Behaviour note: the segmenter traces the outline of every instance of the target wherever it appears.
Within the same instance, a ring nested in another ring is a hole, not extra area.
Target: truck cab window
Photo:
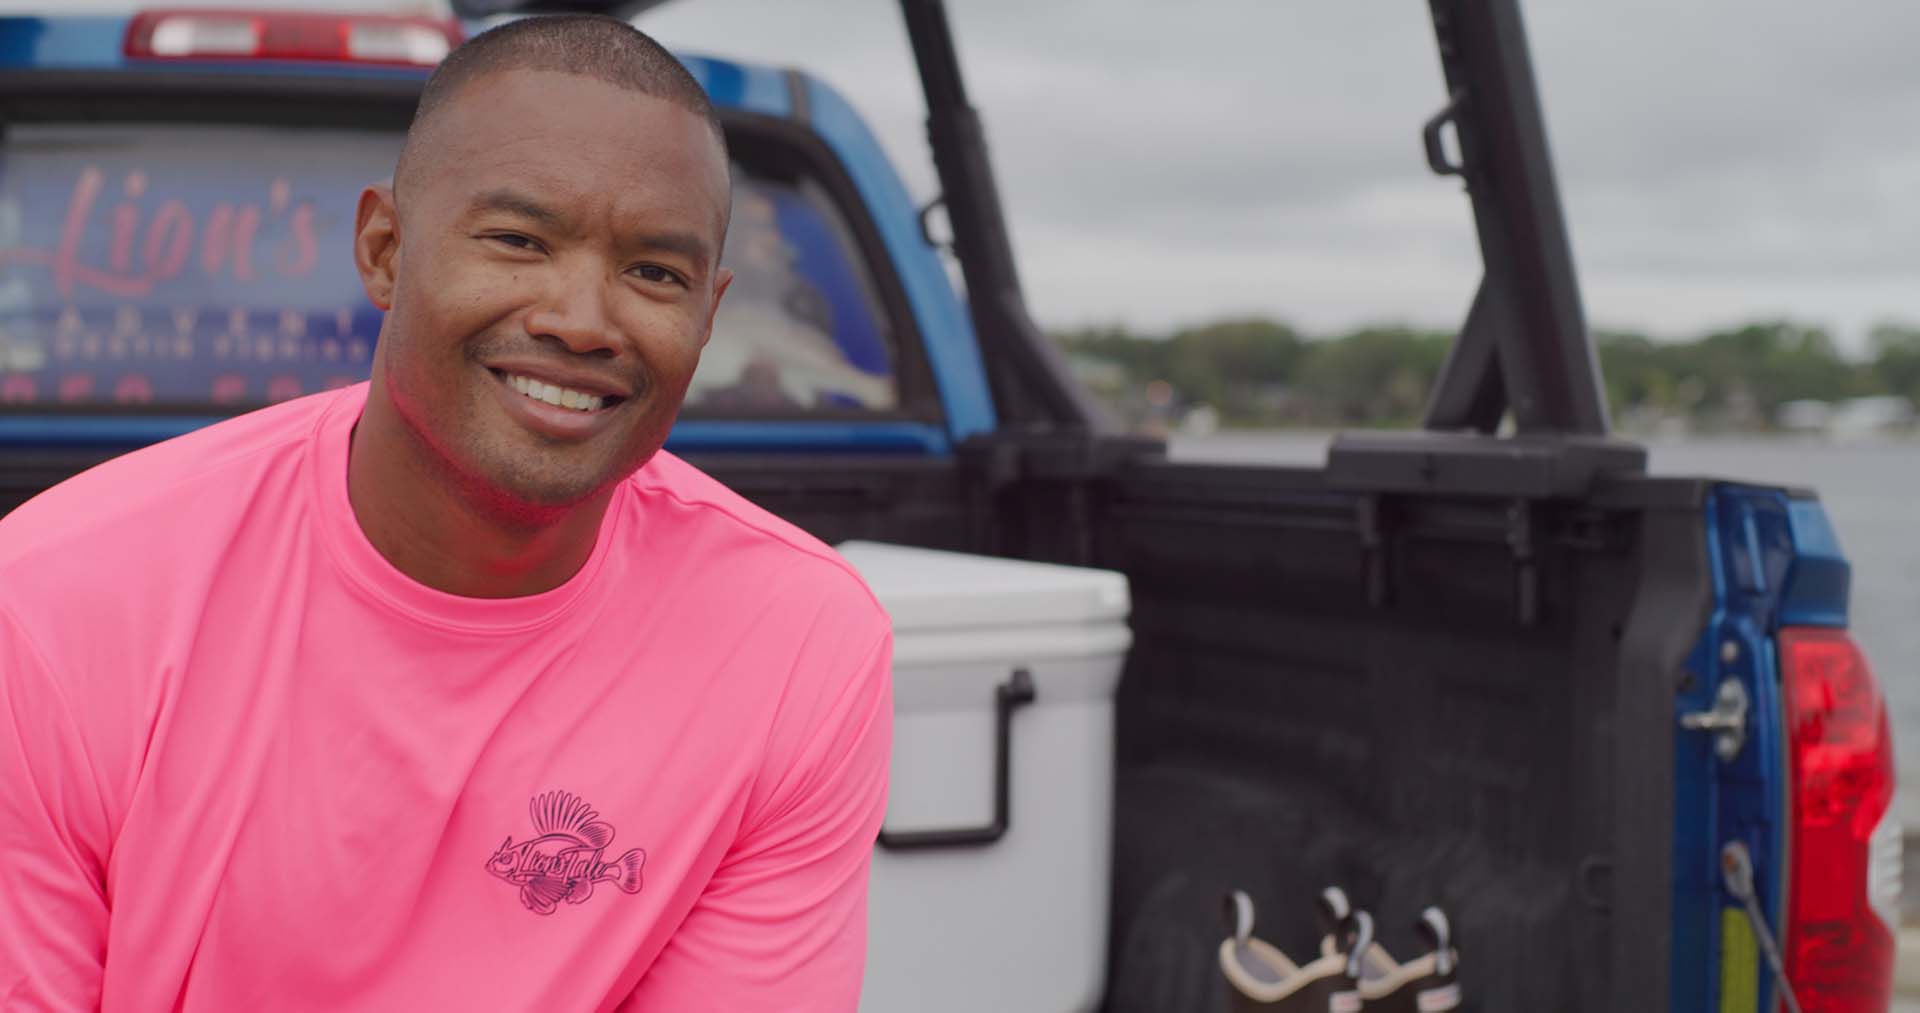
[[[820,182],[806,175],[782,177],[736,162],[733,168],[734,207],[723,260],[736,276],[717,314],[712,335],[688,394],[687,413],[701,417],[768,415],[892,413],[901,403],[894,370],[895,339],[871,275],[844,217]]]
[[[0,411],[235,411],[365,379],[381,317],[365,297],[351,258],[355,197],[363,184],[389,176],[402,138],[394,131],[170,123],[10,124],[0,151]]]

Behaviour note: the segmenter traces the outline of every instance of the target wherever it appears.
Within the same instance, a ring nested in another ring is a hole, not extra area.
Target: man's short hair
[[[407,174],[410,153],[430,130],[440,109],[467,84],[493,73],[512,70],[550,71],[592,77],[624,89],[668,101],[705,119],[724,152],[724,135],[717,114],[704,90],[684,66],[657,41],[624,21],[602,15],[564,14],[532,16],[514,20],[470,38],[450,53],[427,80],[418,103],[396,173],[395,185],[402,186]]]

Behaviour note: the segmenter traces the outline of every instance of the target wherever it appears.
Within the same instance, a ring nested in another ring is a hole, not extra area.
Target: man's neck
[[[506,598],[536,594],[562,585],[583,567],[593,551],[612,494],[603,494],[576,506],[541,517],[511,519],[504,513],[489,512],[448,477],[445,462],[425,459],[431,452],[402,428],[406,423],[374,394],[352,434],[348,470],[348,496],[356,520],[369,542],[397,569],[419,583],[447,593],[473,598]]]

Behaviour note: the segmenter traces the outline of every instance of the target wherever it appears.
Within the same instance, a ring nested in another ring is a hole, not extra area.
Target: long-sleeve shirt
[[[396,571],[360,531],[347,495],[348,437],[367,396],[364,385],[272,407],[117,459],[58,486],[0,520],[0,1007],[9,1010],[853,1010],[863,969],[867,870],[884,807],[892,725],[888,619],[856,574],[835,553],[663,451],[617,489],[589,561],[564,585],[530,597],[476,600],[432,590]]]

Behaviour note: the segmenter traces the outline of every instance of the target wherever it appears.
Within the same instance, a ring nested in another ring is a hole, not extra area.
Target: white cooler
[[[895,723],[888,812],[872,867],[868,958],[861,1008],[866,1013],[1026,1013],[1062,1013],[1091,1009],[1101,997],[1107,929],[1113,765],[1113,696],[1130,638],[1126,579],[1119,573],[855,541],[837,548],[860,572],[893,618]],[[1006,824],[996,830],[996,770],[1003,722],[1010,759]]]

